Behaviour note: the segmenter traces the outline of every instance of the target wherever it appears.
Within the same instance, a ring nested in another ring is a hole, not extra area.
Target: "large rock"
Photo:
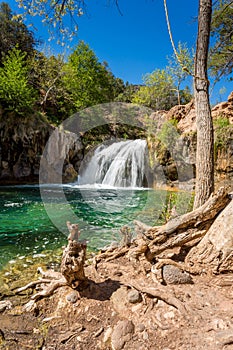
[[[111,342],[112,348],[114,350],[120,350],[124,348],[127,349],[127,342],[129,342],[131,340],[134,333],[134,328],[135,330],[134,324],[129,320],[122,320],[121,322],[120,320],[114,328],[113,331],[111,338]]]
[[[229,119],[230,124],[233,124],[233,93],[232,91],[228,97],[228,100],[225,102],[220,103],[213,107],[212,112],[212,116],[215,120],[216,119],[219,117],[223,118],[224,117]]]

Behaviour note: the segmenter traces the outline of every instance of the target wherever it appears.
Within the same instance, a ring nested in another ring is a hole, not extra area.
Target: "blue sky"
[[[115,76],[134,84],[141,84],[143,75],[149,73],[158,68],[164,68],[167,64],[167,56],[172,55],[173,51],[169,37],[166,22],[163,4],[163,0],[118,0],[119,6],[123,15],[121,16],[113,1],[107,0],[94,0],[88,7],[88,14],[78,18],[79,31],[77,37],[73,41],[72,45],[75,46],[79,40],[84,40],[94,51],[100,61],[107,61],[111,70]],[[198,0],[167,0],[170,22],[174,40],[176,47],[179,41],[187,43],[188,48],[195,47],[197,28]],[[216,86],[210,100],[214,103],[221,100],[225,101],[229,94],[233,89],[233,84],[224,80]],[[40,18],[32,18],[37,28],[36,36],[44,40],[46,45],[48,38],[47,28],[42,24]],[[57,54],[62,49],[52,42],[48,43]],[[18,11],[17,5],[14,0],[8,1],[13,11]],[[225,94],[220,96],[219,91],[224,85],[226,89]]]

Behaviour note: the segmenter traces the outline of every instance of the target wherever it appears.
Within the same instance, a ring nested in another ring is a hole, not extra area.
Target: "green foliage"
[[[28,112],[32,108],[35,101],[35,93],[33,89],[28,82],[28,74],[29,68],[27,65],[25,58],[26,54],[21,52],[21,50],[14,48],[7,54],[2,63],[4,67],[0,67],[0,99],[1,103],[5,108],[9,110],[13,110],[19,114],[23,114],[24,112]]]
[[[41,106],[42,112],[46,114],[49,120],[56,124],[58,124],[69,116],[71,105],[68,92],[63,83],[62,77],[64,73],[64,68],[65,64],[61,55],[56,56],[52,55],[47,57],[41,53],[36,53],[32,61],[31,66],[30,80],[39,92],[38,104]]]
[[[229,119],[226,117],[220,117],[222,116],[218,117],[218,118],[213,121],[215,122],[213,122],[215,127],[219,128],[223,128],[229,126],[230,124]]]
[[[78,28],[76,21],[77,18],[84,14],[86,5],[84,0],[49,0],[51,1],[43,0],[35,0],[31,1],[25,0],[16,0],[20,8],[24,10],[24,15],[40,16],[42,22],[47,24],[51,34],[51,38],[54,39],[54,31],[58,31],[57,32],[59,38],[58,43],[64,44],[67,40],[71,40],[77,32]],[[70,26],[68,27],[64,24],[66,19],[69,19]]]
[[[215,157],[217,156],[217,152],[219,149],[223,149],[228,147],[228,141],[233,138],[232,137],[233,127],[230,123],[228,118],[224,117],[219,117],[215,120],[214,121],[214,149]]]
[[[81,41],[68,59],[68,63],[64,67],[62,79],[64,85],[68,92],[73,105],[73,110],[74,112],[81,109],[98,104],[114,101],[115,98],[123,88],[123,83],[120,79],[116,79],[109,70],[106,64],[100,63],[94,52],[90,49],[88,45]]]
[[[177,140],[179,136],[177,129],[177,126],[178,122],[176,119],[172,119],[164,123],[163,124],[161,130],[158,132],[157,137],[157,138],[162,144],[166,149],[172,150],[175,145]]]
[[[190,51],[187,47],[186,44],[181,44],[183,43],[179,42],[177,50],[177,55],[174,54],[170,57],[168,57],[168,62],[169,64],[167,68],[168,71],[171,75],[176,86],[177,92],[178,105],[179,104],[186,103],[190,101],[192,97],[192,96],[189,89],[189,96],[186,89],[186,94],[183,93],[183,96],[185,96],[184,101],[182,101],[182,93],[180,90],[181,85],[187,78],[192,76],[193,74],[194,58],[193,60],[194,53],[190,53]]]
[[[175,88],[172,76],[164,69],[157,69],[150,74],[146,74],[143,78],[145,86],[140,87],[138,91],[134,95],[132,101],[134,103],[143,105],[151,108],[155,110],[168,110],[176,104],[176,99]]]
[[[8,51],[12,49],[17,45],[20,50],[27,53],[27,54],[32,55],[34,51],[34,47],[36,43],[33,33],[30,31],[28,29],[24,23],[22,23],[21,17],[13,14],[8,4],[3,1],[0,5],[0,62],[4,55],[8,53]]]
[[[212,46],[210,50],[210,55],[209,64],[212,75],[216,77],[216,80],[219,80],[221,76],[227,76],[231,74],[233,69],[233,36],[232,32],[233,24],[233,2],[230,0],[222,0],[216,2],[216,6],[213,12],[211,34],[214,40],[214,44]]]
[[[193,96],[191,92],[189,87],[187,85],[184,89],[180,90],[179,95],[180,93],[180,104],[184,104],[182,105],[189,103],[193,98]]]
[[[161,212],[160,218],[162,221],[162,223],[167,222],[171,219],[177,215],[179,215],[183,214],[192,210],[194,198],[193,194],[186,192],[177,192],[173,191],[175,192],[168,192],[166,199]]]
[[[137,92],[140,87],[141,86],[137,85],[130,84],[127,82],[125,86],[122,87],[122,91],[115,99],[116,102],[120,102],[131,103],[133,99],[134,94]]]

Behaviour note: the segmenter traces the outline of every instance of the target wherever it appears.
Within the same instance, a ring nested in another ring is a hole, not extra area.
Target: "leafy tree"
[[[193,95],[190,90],[189,86],[186,86],[184,89],[180,90],[180,104],[186,104],[190,102],[193,98]]]
[[[68,58],[68,62],[64,67],[64,74],[62,79],[66,88],[70,95],[70,98],[74,107],[74,112],[81,109],[101,103],[113,101],[116,96],[122,88],[123,83],[118,79],[116,79],[108,69],[106,65],[99,62],[94,52],[89,47],[89,46],[82,41],[80,42],[74,51]]]
[[[120,102],[131,103],[133,99],[134,94],[143,86],[139,85],[129,84],[127,81],[123,88],[122,92],[119,93],[115,99],[116,102]]]
[[[4,67],[0,67],[0,102],[5,109],[12,110],[19,114],[22,114],[30,111],[34,104],[35,100],[35,92],[29,84],[28,79],[29,68],[25,59],[26,53],[24,53],[20,50],[14,47],[4,58],[2,62],[3,66]]]
[[[162,69],[157,69],[150,74],[146,74],[143,79],[145,86],[140,87],[138,91],[134,95],[132,101],[134,103],[142,104],[155,110],[160,110],[164,109],[167,110],[174,106],[176,102],[176,95],[175,93],[176,89],[172,77],[166,70]]]
[[[69,94],[64,85],[62,78],[64,74],[64,66],[65,64],[62,56],[55,57],[54,55],[47,57],[42,53],[36,53],[33,60],[32,60],[30,76],[30,81],[35,88],[39,91],[39,97],[37,103],[40,105],[42,112],[46,114],[48,119],[54,123],[60,123],[64,119],[66,119],[69,115],[69,110],[73,107],[69,99]]]
[[[28,30],[25,24],[23,24],[20,17],[13,15],[13,14],[8,4],[3,1],[0,5],[0,62],[2,59],[3,55],[7,53],[8,51],[12,49],[17,45],[21,51],[31,55],[33,53],[35,45],[36,45],[36,41],[32,32]]]
[[[186,79],[192,75],[193,75],[193,64],[194,64],[192,55],[186,45],[179,42],[178,47],[176,51],[176,55],[175,53],[170,57],[168,57],[168,62],[169,64],[167,68],[172,77],[177,89],[177,95],[178,102],[179,106],[183,101],[181,101],[181,85]]]
[[[216,80],[219,80],[222,76],[226,76],[231,74],[233,69],[233,2],[229,0],[222,0],[217,2],[217,4],[213,12],[211,28],[211,36],[213,37],[214,43],[210,50],[210,58],[209,62],[212,75],[216,77]]]

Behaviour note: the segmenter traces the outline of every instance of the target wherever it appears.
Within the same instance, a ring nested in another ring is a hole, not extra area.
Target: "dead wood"
[[[134,220],[134,222],[133,222],[135,226],[135,232],[139,237],[146,234],[152,227],[147,225],[142,222],[138,220]]]
[[[33,281],[22,287],[17,289],[15,292],[16,294],[21,293],[21,292],[26,290],[30,288],[35,288],[38,284],[49,283],[51,282],[51,279],[38,279],[40,280]]]
[[[126,246],[122,247],[112,249],[111,247],[109,250],[108,250],[95,256],[93,260],[93,263],[96,270],[97,268],[98,263],[102,260],[105,260],[106,262],[111,261],[126,254],[130,249],[130,247]]]
[[[64,276],[66,280],[68,285],[75,288],[80,284],[78,283],[85,281],[86,279],[84,271],[84,267],[86,256],[86,249],[87,247],[86,242],[78,242],[73,240],[69,240],[67,247],[64,249],[62,258],[61,267],[61,272],[63,276]]]
[[[232,253],[224,256],[220,259],[221,254],[217,254],[217,252],[211,244],[203,239],[218,215],[227,205],[230,201],[227,191],[222,186],[218,191],[209,198],[209,200],[196,210],[174,218],[169,221],[165,224],[161,226],[149,227],[138,221],[134,222],[136,226],[135,230],[137,231],[140,238],[135,240],[136,248],[131,249],[129,252],[129,256],[135,255],[138,260],[139,255],[144,253],[147,260],[152,263],[155,263],[161,253],[177,247],[187,247],[189,251],[192,248],[188,259],[180,265],[176,262],[173,264],[185,271],[196,274],[203,271],[202,261],[213,266],[215,260],[215,270],[229,270],[229,267],[232,263]],[[198,251],[198,261],[202,268],[194,266],[195,258],[191,256],[193,248],[203,241],[205,242]],[[156,267],[158,269],[165,265],[165,259],[163,264],[157,264]],[[220,268],[219,260],[221,260],[221,266]]]
[[[47,287],[47,288],[35,294],[30,298],[35,301],[36,301],[44,297],[47,297],[52,295],[56,289],[61,288],[59,287],[67,286],[67,281],[64,279],[59,280],[51,281],[51,282]]]
[[[233,199],[218,216],[209,229],[207,233],[198,245],[196,246],[190,251],[185,260],[189,264],[194,266],[200,270],[211,271],[215,273],[229,272],[233,272],[233,229],[232,231],[233,223]]]
[[[68,285],[74,288],[78,287],[79,284],[86,280],[84,269],[84,266],[86,258],[86,250],[87,246],[86,241],[77,241],[80,235],[80,231],[78,229],[78,224],[71,224],[68,220],[67,225],[70,234],[68,238],[68,243],[67,247],[63,251],[61,266],[61,272],[63,276],[64,276],[66,280]]]
[[[78,241],[80,234],[78,230],[78,225],[67,222],[67,226],[69,230],[70,234],[68,238],[68,245],[64,248],[63,253],[61,265],[61,273],[50,271],[45,271],[41,268],[38,268],[38,272],[40,272],[44,277],[48,277],[31,282],[25,286],[17,290],[16,293],[18,293],[30,288],[35,288],[39,284],[44,284],[48,283],[49,284],[40,291],[32,296],[31,299],[35,301],[43,297],[47,297],[52,295],[56,289],[65,286],[69,286],[73,288],[79,287],[77,286],[87,280],[84,271],[84,266],[86,258],[86,250],[87,246],[86,241]]]
[[[177,247],[181,247],[187,243],[194,240],[195,240],[196,245],[198,243],[197,238],[200,241],[205,234],[207,230],[200,230],[202,231],[196,230],[191,230],[191,229],[176,235],[168,238],[163,244],[159,245],[149,245],[150,250],[150,254],[153,256],[158,255],[164,251],[168,249],[169,249]]]
[[[145,233],[148,238],[154,237],[153,238],[149,245],[151,248],[154,244],[158,242],[158,238],[160,235],[161,240],[165,238],[175,232],[182,230],[182,231],[186,230],[191,227],[192,228],[196,228],[204,223],[214,219],[219,212],[228,204],[230,200],[225,189],[222,187],[214,194],[200,207],[193,211],[174,218],[169,221],[165,224],[161,226],[157,227],[152,227]]]

